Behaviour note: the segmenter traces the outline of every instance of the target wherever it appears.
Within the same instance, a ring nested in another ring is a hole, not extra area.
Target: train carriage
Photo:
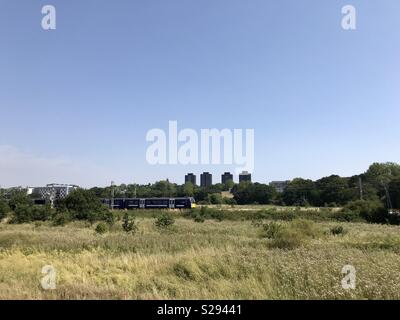
[[[125,209],[129,210],[130,209],[188,209],[196,207],[195,201],[193,197],[182,197],[180,198],[117,198],[113,200],[109,199],[102,199],[102,203],[108,206],[113,209],[121,210]]]

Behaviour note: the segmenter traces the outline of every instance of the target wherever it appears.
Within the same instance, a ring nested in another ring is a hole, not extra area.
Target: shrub
[[[75,219],[84,220],[88,220],[93,223],[94,221],[101,220],[105,220],[109,212],[108,208],[102,204],[99,198],[97,198],[94,192],[90,190],[76,189],[70,193],[67,197],[56,202],[56,207],[59,212],[70,212],[71,218]]]
[[[12,195],[10,200],[9,203],[9,207],[14,211],[19,206],[31,206],[33,205],[33,201],[27,196],[25,192],[17,192]]]
[[[365,222],[366,220],[361,217],[358,212],[342,209],[342,210],[335,212],[334,212],[332,216],[334,220],[340,221],[343,222]]]
[[[301,219],[296,219],[291,222],[290,227],[291,228],[295,230],[299,233],[303,235],[307,238],[314,238],[318,237],[319,234],[320,236],[320,232],[315,223],[309,220]]]
[[[159,228],[167,228],[174,224],[175,222],[175,221],[171,215],[167,213],[164,213],[158,217],[155,222],[155,226]]]
[[[278,232],[276,236],[273,240],[271,244],[272,247],[277,248],[283,249],[287,249],[289,250],[294,249],[302,245],[304,239],[304,235],[303,235],[299,232],[290,228],[284,228],[279,232]]]
[[[300,246],[307,240],[312,238],[316,238],[320,233],[312,221],[302,219],[298,219],[284,226],[277,223],[270,223],[267,225],[263,225],[264,235],[272,239],[270,246],[275,248],[286,249],[290,250],[296,248]]]
[[[281,232],[283,227],[282,226],[280,223],[274,222],[269,222],[271,223],[262,224],[262,229],[261,236],[269,239],[273,239],[277,237],[279,233],[280,232]]]
[[[383,223],[388,222],[388,215],[387,211],[383,205],[380,201],[366,200],[358,200],[356,201],[351,201],[343,208],[342,213],[348,214],[350,212],[369,222],[379,223]]]
[[[102,222],[101,222],[99,223],[98,223],[95,229],[96,233],[101,234],[103,234],[107,232],[108,231],[108,227],[106,223]]]
[[[347,233],[345,229],[341,226],[335,226],[331,228],[330,227],[330,232],[331,234],[336,236],[337,235],[345,235],[343,234]]]
[[[129,214],[127,213],[126,212],[123,218],[123,222],[122,227],[125,232],[130,233],[136,233],[138,227],[135,222],[134,217],[129,217]]]
[[[200,215],[204,217],[207,215],[208,211],[208,207],[206,206],[202,206],[200,209]]]
[[[10,211],[10,209],[6,201],[1,199],[0,200],[0,222],[4,217],[5,219],[6,214]]]
[[[59,212],[61,213],[57,213],[53,218],[53,225],[56,226],[63,226],[70,221],[71,218],[69,213],[67,212]]]
[[[233,206],[237,205],[237,203],[235,199],[233,198],[223,198],[223,203],[232,206],[230,207],[235,207]]]
[[[210,217],[215,220],[220,221],[224,220],[224,212],[221,210],[210,210]]]
[[[194,221],[198,223],[203,223],[205,221],[204,217],[198,214],[194,216]]]
[[[15,208],[11,222],[14,223],[25,223],[35,221],[43,221],[50,220],[53,215],[53,211],[49,205],[44,206],[28,205],[20,204]]]
[[[110,225],[111,226],[113,226],[114,225],[116,220],[116,216],[113,212],[109,211],[107,211],[106,213],[105,211],[105,216],[104,218],[106,223]]]
[[[219,193],[213,193],[208,196],[208,202],[212,204],[221,204],[223,203],[221,194]]]

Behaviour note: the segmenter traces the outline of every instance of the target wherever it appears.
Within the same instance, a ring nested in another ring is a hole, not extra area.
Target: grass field
[[[73,222],[63,227],[55,227],[47,223],[13,225],[4,223],[0,224],[0,299],[356,299],[400,299],[400,228],[396,226],[376,225],[362,223],[312,222],[313,234],[305,238],[293,248],[281,248],[274,240],[262,237],[262,227],[250,221],[207,220],[203,223],[197,223],[190,219],[178,217],[170,230],[159,230],[154,224],[154,218],[138,217],[137,221],[139,229],[135,235],[123,232],[119,222],[101,236],[94,231],[95,226],[84,222]],[[57,273],[57,286],[55,290],[43,290],[40,284],[41,270],[44,265],[53,265]],[[343,265],[352,264],[356,269],[356,288],[348,290],[342,288],[341,281],[344,276],[341,272]],[[331,235],[330,228],[341,225],[346,231],[343,235]],[[286,228],[296,222],[278,222]]]

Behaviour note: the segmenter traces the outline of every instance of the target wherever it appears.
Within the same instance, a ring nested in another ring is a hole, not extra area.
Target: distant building
[[[195,175],[192,173],[187,173],[189,174],[185,175],[185,183],[190,182],[194,185],[196,185],[196,175]]]
[[[233,181],[233,175],[229,172],[225,172],[225,173],[221,175],[221,183],[225,185],[226,185],[228,181]]]
[[[284,191],[291,181],[289,180],[285,180],[287,181],[273,181],[268,184],[273,187],[274,187],[277,192],[280,193],[284,192]]]
[[[79,187],[75,185],[61,184],[48,184],[44,187],[28,187],[27,190],[27,194],[29,195],[31,194],[39,196],[40,198],[47,199],[47,198],[53,200],[65,198],[72,191],[78,188]]]
[[[200,176],[200,186],[203,187],[207,187],[212,186],[212,174],[211,174],[208,172],[203,172]]]
[[[239,183],[242,182],[246,181],[251,182],[251,174],[246,171],[243,171],[243,172],[239,174]]]

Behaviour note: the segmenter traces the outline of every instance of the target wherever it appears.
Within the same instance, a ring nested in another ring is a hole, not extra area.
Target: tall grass
[[[308,220],[276,221],[283,228],[270,238],[260,236],[263,226],[248,221],[207,219],[201,224],[176,214],[174,227],[168,232],[164,232],[155,226],[153,217],[136,217],[138,228],[135,234],[123,232],[121,220],[117,222],[104,234],[96,234],[96,226],[83,222],[72,222],[63,227],[55,227],[47,223],[14,225],[0,224],[0,299],[292,299],[400,299],[400,227],[359,223],[312,222]],[[57,289],[52,291],[43,290],[40,285],[41,268],[48,264],[53,265],[57,272]],[[347,264],[354,265],[357,271],[356,289],[348,291],[341,288],[341,268]],[[278,235],[283,230],[301,237],[300,245],[291,246],[274,244],[277,239],[288,239],[288,234]],[[329,233],[332,227],[342,226],[348,231],[339,237]]]

